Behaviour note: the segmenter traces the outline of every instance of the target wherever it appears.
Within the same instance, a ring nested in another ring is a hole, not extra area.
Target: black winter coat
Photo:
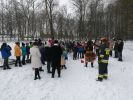
[[[51,49],[52,51],[51,47],[45,47],[45,57],[46,61],[49,61],[49,63],[52,59],[52,53]]]
[[[116,42],[114,48],[115,51],[118,51],[118,42]]]
[[[118,45],[118,52],[122,52],[123,51],[123,47],[124,43],[122,42],[121,41]]]
[[[52,67],[60,67],[61,63],[61,62],[62,48],[60,46],[56,45],[54,45],[54,47],[53,45],[51,49],[52,51]]]

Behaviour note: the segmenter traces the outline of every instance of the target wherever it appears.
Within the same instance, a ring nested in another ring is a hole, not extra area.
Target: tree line
[[[103,0],[70,0],[72,7],[75,12],[74,14],[68,14],[66,6],[59,7],[59,0],[5,0],[7,1],[0,0],[0,35],[4,40],[4,36],[8,35],[11,38],[19,38],[17,39],[22,40],[25,38],[32,38],[32,39],[40,37],[42,38],[63,39],[69,39],[74,40],[72,39],[84,40],[90,38],[97,38],[100,36],[105,36],[110,38],[115,37],[120,37],[124,39],[133,39],[133,1],[131,0],[117,0],[107,5],[105,3]]]

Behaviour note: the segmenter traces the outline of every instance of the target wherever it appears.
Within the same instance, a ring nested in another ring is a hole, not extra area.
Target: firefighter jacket
[[[110,51],[109,46],[106,44],[101,44],[99,50],[100,48],[99,52],[99,56],[98,59],[99,63],[108,63]]]

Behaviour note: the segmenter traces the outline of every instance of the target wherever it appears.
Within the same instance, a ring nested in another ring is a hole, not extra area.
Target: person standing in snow
[[[65,66],[66,63],[67,57],[68,59],[67,52],[63,46],[62,48],[63,54],[61,56],[61,66],[62,70],[63,68],[67,69],[66,64]]]
[[[62,50],[60,46],[59,45],[57,39],[56,41],[55,39],[54,44],[51,49],[52,51],[52,78],[54,78],[55,72],[56,68],[57,69],[58,75],[58,77],[60,77],[61,71],[61,60]]]
[[[114,58],[118,58],[118,40],[115,40],[114,49],[115,54]]]
[[[1,51],[2,57],[4,60],[3,66],[3,70],[10,69],[11,69],[9,66],[8,62],[9,58],[11,55],[11,50],[12,50],[10,46],[5,43],[3,43],[1,47]]]
[[[83,58],[84,50],[83,45],[82,47],[81,43],[78,43],[78,56],[77,54],[78,58],[78,59],[82,59]]]
[[[44,66],[45,64],[45,50],[44,43],[42,43],[39,47],[39,48],[41,55],[41,61]]]
[[[14,49],[15,51],[16,60],[15,62],[15,66],[16,68],[18,63],[19,63],[19,67],[22,67],[21,62],[21,52],[20,43],[18,42],[16,42],[16,45]]]
[[[34,41],[33,46],[31,49],[31,63],[32,67],[35,71],[35,75],[34,80],[39,79],[41,79],[39,71],[39,69],[42,65],[41,60],[41,55],[38,47],[38,43],[36,41],[35,43]]]
[[[27,53],[26,48],[24,43],[22,43],[21,52],[22,50],[22,64],[25,65],[26,64],[25,60]]]
[[[89,61],[90,63],[91,61],[91,67],[95,67],[93,66],[93,62],[95,59],[95,54],[93,52],[93,43],[90,39],[87,43],[87,45],[85,53],[85,67],[87,67]]]
[[[118,42],[118,61],[123,61],[122,56],[122,54],[124,43],[122,39],[119,39]]]
[[[110,52],[110,51],[107,39],[106,38],[102,38],[101,41],[102,44],[100,46],[99,51],[100,49],[98,59],[99,65],[99,69],[98,67],[99,73],[97,81],[102,81],[103,79],[107,79],[108,77],[108,63]]]
[[[47,62],[47,73],[52,73],[50,69],[51,69],[52,61],[51,63],[52,57],[51,44],[48,42],[47,41],[45,48],[45,58]]]
[[[78,49],[76,43],[73,48],[73,60],[76,60],[77,59],[77,55]]]
[[[26,43],[26,52],[27,56],[26,61],[28,63],[30,63],[30,48],[29,43]]]

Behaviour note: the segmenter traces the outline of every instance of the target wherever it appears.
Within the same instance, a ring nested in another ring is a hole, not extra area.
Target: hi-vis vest
[[[108,48],[106,44],[102,44],[104,45],[101,45],[100,50],[99,54],[100,52],[100,56],[101,60],[98,62],[107,63],[108,63],[110,53],[110,49]]]

